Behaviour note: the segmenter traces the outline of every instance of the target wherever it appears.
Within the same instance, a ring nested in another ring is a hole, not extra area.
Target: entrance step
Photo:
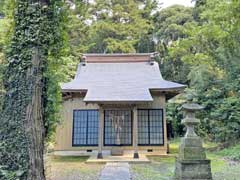
[[[88,163],[150,163],[150,160],[143,154],[139,154],[139,158],[138,159],[134,159],[133,156],[133,154],[125,154],[121,156],[115,156],[107,155],[103,154],[103,158],[102,159],[98,159],[97,156],[98,155],[94,155],[90,156],[90,158],[85,162]]]
[[[101,172],[99,179],[100,180],[130,180],[131,174],[130,176],[129,165],[128,163],[124,163],[120,162],[122,163],[106,163],[106,164]]]

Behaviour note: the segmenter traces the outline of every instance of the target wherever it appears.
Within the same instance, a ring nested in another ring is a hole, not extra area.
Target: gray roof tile
[[[104,101],[151,101],[153,100],[149,90],[154,89],[160,90],[177,89],[186,87],[184,85],[164,80],[163,79],[159,69],[158,63],[156,62],[152,65],[148,62],[141,62],[137,63],[86,63],[85,67],[83,64],[79,64],[78,68],[77,73],[74,80],[68,83],[62,84],[62,92],[70,91],[87,90],[87,93],[83,101],[91,102]]]

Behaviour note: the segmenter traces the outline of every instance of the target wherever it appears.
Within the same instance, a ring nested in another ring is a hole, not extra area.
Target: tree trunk
[[[45,179],[44,172],[44,163],[43,159],[44,149],[44,135],[43,112],[43,98],[42,100],[43,92],[42,93],[43,85],[43,74],[41,66],[42,62],[39,52],[39,48],[37,48],[33,50],[32,61],[32,66],[28,69],[27,74],[27,79],[31,79],[31,77],[35,77],[35,81],[32,88],[33,91],[32,98],[31,102],[27,105],[26,116],[26,134],[28,134],[29,138],[28,154],[29,154],[29,168],[27,179],[32,180],[43,180]]]
[[[8,62],[4,78],[4,89],[6,90],[6,94],[4,98],[2,111],[0,114],[1,119],[0,134],[0,179],[7,180],[11,177],[12,179],[31,180],[45,180],[43,155],[44,153],[44,139],[45,135],[44,120],[45,116],[44,112],[44,101],[46,94],[43,92],[45,85],[43,78],[44,71],[47,66],[48,51],[50,46],[50,39],[53,35],[52,32],[46,32],[46,26],[51,25],[52,21],[52,10],[49,6],[49,0],[18,0],[17,2],[15,18],[15,27],[10,49],[8,56]]]
[[[27,180],[45,180],[44,167],[44,127],[43,112],[44,114],[43,105],[43,90],[44,86],[43,81],[43,70],[42,66],[43,64],[43,60],[40,54],[44,54],[39,47],[35,47],[33,51],[32,58],[32,65],[27,71],[27,75],[26,79],[31,79],[31,77],[35,77],[35,81],[32,88],[33,92],[31,102],[27,105],[26,114],[26,132],[29,136],[29,144],[28,148],[29,162],[29,168],[27,176]],[[41,6],[49,5],[49,0],[37,0],[37,2],[41,4]]]

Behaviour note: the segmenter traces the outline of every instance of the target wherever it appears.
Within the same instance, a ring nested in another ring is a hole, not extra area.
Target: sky
[[[179,4],[187,6],[192,6],[195,4],[191,3],[191,0],[159,0],[160,3],[164,3],[160,6],[163,8],[170,6],[174,4]]]

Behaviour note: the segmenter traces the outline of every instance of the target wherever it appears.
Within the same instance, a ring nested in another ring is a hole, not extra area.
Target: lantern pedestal
[[[210,160],[207,160],[205,150],[202,145],[202,141],[200,137],[197,136],[194,130],[194,126],[200,123],[200,120],[195,118],[195,111],[202,109],[202,107],[196,104],[185,104],[184,103],[183,108],[186,112],[186,118],[183,119],[182,122],[186,127],[187,131],[185,135],[186,136],[181,139],[181,143],[179,149],[179,155],[176,159],[175,172],[175,179],[178,180],[193,180],[191,179],[200,180],[212,180],[211,168],[210,164]]]
[[[210,160],[182,160],[178,159],[176,160],[175,179],[178,180],[212,180],[212,177],[210,164]]]

